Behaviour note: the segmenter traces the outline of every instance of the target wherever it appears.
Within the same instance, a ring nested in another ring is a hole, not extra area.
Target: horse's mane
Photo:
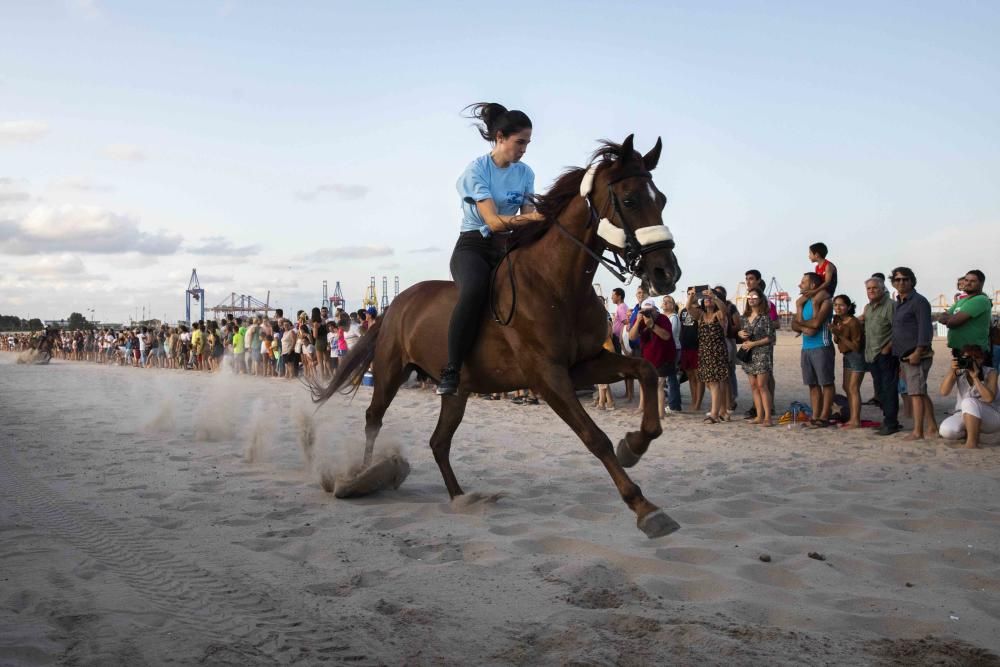
[[[580,196],[580,184],[587,169],[578,167],[569,167],[556,180],[546,193],[533,195],[531,202],[544,217],[544,222],[519,229],[513,234],[513,240],[517,246],[523,247],[531,244],[541,237],[576,197]],[[597,163],[600,170],[607,163],[612,163],[620,158],[622,145],[603,139],[599,146],[590,157],[589,164]]]

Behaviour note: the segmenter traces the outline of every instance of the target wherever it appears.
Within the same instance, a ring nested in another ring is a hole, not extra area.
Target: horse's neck
[[[561,224],[564,230],[597,253],[597,249],[593,248],[593,242],[596,235],[596,225],[588,225],[590,213],[586,199],[580,198],[570,203],[548,230],[537,242],[526,248],[524,257],[534,265],[540,278],[546,282],[554,294],[569,298],[591,293],[597,262],[555,226]]]

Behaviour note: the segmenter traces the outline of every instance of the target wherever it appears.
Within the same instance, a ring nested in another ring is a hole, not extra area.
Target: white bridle
[[[665,224],[651,226],[635,229],[635,236],[641,247],[665,241],[673,241],[673,236]],[[597,234],[610,245],[623,250],[626,244],[626,233],[623,229],[615,225],[607,218],[601,218],[598,225]],[[580,195],[586,199],[590,205],[589,199],[598,165],[593,163],[587,170],[581,182]]]

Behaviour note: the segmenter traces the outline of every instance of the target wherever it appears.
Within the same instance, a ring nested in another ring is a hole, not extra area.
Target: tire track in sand
[[[363,647],[374,643],[365,640],[371,635],[362,628],[338,629],[334,620],[320,624],[312,612],[285,600],[277,600],[259,587],[246,591],[171,553],[144,543],[140,536],[130,533],[114,522],[60,500],[57,493],[34,478],[11,458],[8,452],[0,450],[0,492],[10,500],[18,511],[40,528],[45,528],[105,566],[151,605],[165,614],[173,621],[205,639],[205,658],[214,661],[221,658],[258,659],[278,664],[305,662],[345,663],[353,665],[381,664],[377,657],[367,655]]]

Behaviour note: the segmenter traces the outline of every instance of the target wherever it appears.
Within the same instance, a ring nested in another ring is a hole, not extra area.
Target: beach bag
[[[752,354],[752,349],[745,349],[742,347],[737,347],[735,355],[736,360],[740,363],[747,363],[750,361]]]

